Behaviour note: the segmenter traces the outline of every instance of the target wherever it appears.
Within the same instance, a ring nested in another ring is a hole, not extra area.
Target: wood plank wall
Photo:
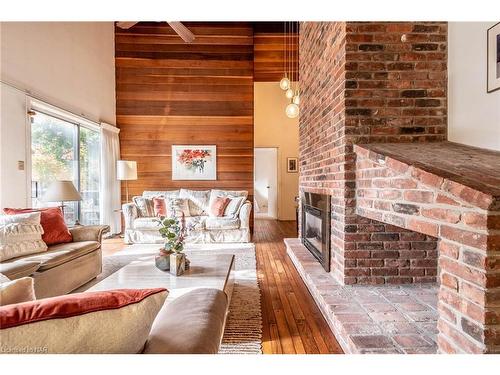
[[[284,69],[292,73],[288,75],[292,75],[298,79],[298,33],[291,34],[289,38],[284,38],[284,30],[285,26],[283,22],[256,22],[254,25],[254,82],[279,82],[284,74]],[[292,63],[285,63],[286,56]],[[299,27],[294,22],[294,28]],[[290,28],[287,24],[287,30]]]
[[[204,189],[215,188],[248,190],[253,201],[253,29],[250,23],[201,23],[185,22],[186,26],[197,36],[192,44],[185,44],[166,23],[150,23],[142,22],[127,30],[115,28],[116,88],[116,102],[117,124],[120,129],[121,158],[138,162],[138,180],[129,182],[130,195],[140,195],[145,190],[160,190],[182,188]],[[217,145],[217,181],[171,181],[171,145],[198,144]],[[122,184],[122,201],[125,197],[124,183]]]

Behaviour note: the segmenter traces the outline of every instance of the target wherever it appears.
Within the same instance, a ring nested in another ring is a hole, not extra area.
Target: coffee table
[[[155,265],[154,256],[140,259],[142,260],[133,261],[92,287],[87,291],[99,291],[115,289],[130,289],[153,288],[163,287],[169,290],[167,301],[174,299],[194,289],[203,287],[210,288],[215,288],[224,291],[230,300],[232,293],[234,281],[234,255],[188,254],[188,258],[191,263],[190,268],[183,274],[179,276],[173,276],[167,271],[161,271]]]

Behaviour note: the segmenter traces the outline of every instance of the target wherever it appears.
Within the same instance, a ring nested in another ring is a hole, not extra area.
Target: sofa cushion
[[[240,222],[239,218],[225,217],[208,217],[205,221],[205,228],[208,230],[221,230],[238,229],[240,226]]]
[[[5,281],[0,283],[0,306],[3,306],[11,304],[15,304],[35,300],[34,280],[30,277],[24,277],[15,280],[9,281]]]
[[[0,307],[0,332],[2,339],[2,348],[6,350],[16,350],[16,348],[46,348],[46,353],[124,353],[133,354],[142,351],[153,321],[168,295],[168,290],[161,288],[154,289],[132,290],[125,289],[108,291],[79,293]]]
[[[11,215],[4,215],[0,216],[0,261],[4,261],[24,255],[43,252],[47,250],[47,245],[42,239],[43,229],[40,222],[41,216],[41,212],[26,213]]]
[[[210,194],[210,190],[197,190],[181,189],[179,195],[180,198],[188,199],[189,209],[191,216],[200,216],[208,212]]]
[[[158,218],[150,217],[152,218],[138,218],[134,220],[134,229],[139,230],[151,230],[158,231],[160,227],[158,223],[154,221]],[[202,216],[197,216],[195,217],[185,217],[186,224],[190,230],[200,230],[204,229],[204,225],[206,217]]]
[[[135,230],[154,230],[158,231],[160,227],[158,222],[154,220],[158,220],[154,217],[142,217],[134,220],[133,225]]]
[[[80,242],[74,242],[55,245],[49,247],[47,251],[41,254],[30,255],[21,257],[15,258],[16,262],[27,260],[40,262],[40,265],[37,271],[44,271],[55,267],[74,259],[94,251],[100,248],[100,243],[96,241],[82,241]]]
[[[23,260],[18,260],[20,261],[15,261],[3,263],[0,263],[0,273],[12,280],[31,275],[38,270],[41,264],[41,261]]]
[[[162,196],[166,198],[173,197],[178,197],[179,195],[179,190],[172,190],[170,191],[144,191],[142,195],[143,197],[152,199],[154,197],[158,197]]]
[[[227,304],[227,297],[223,291],[215,289],[199,288],[185,294],[164,305],[158,314],[154,322],[143,353],[152,354],[217,354],[223,333]]]

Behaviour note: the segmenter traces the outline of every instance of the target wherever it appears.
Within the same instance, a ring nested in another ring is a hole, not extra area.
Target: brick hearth
[[[425,353],[436,353],[437,315],[436,311],[438,288],[437,284],[422,284],[391,286],[376,286],[362,285],[344,286],[335,281],[329,274],[325,273],[322,267],[302,244],[299,239],[285,239],[288,254],[318,305],[322,313],[343,349],[347,353],[406,353],[410,354]]]

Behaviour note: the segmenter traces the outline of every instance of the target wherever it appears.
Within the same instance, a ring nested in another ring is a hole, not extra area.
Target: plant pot
[[[170,272],[172,275],[179,276],[183,274],[185,270],[185,263],[186,257],[184,253],[174,253],[170,255]]]
[[[155,257],[155,264],[157,268],[163,271],[169,271],[170,269],[170,255],[173,253],[170,251],[165,251],[164,249],[160,249],[159,253]]]

